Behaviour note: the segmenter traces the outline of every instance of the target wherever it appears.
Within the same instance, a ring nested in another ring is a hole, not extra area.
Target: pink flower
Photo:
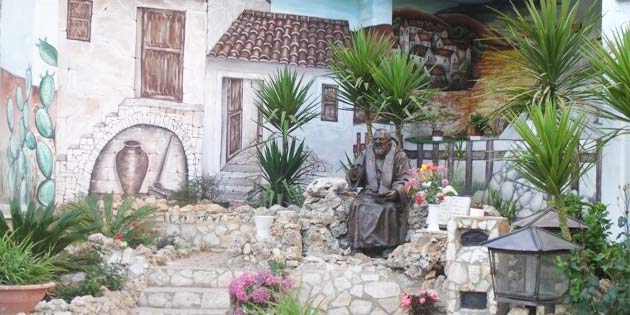
[[[265,303],[269,302],[269,301],[271,297],[271,292],[267,289],[263,287],[256,287],[252,293],[252,300],[256,303],[262,304]]]
[[[421,303],[419,304],[425,304],[426,303],[426,299],[424,298],[420,298],[419,302]]]
[[[233,315],[245,315],[245,313],[242,309],[238,308],[234,310],[232,314]]]
[[[427,293],[427,291],[425,290],[421,290],[420,292],[420,296],[424,297]]]
[[[445,187],[449,185],[449,183],[448,179],[443,179],[441,182],[442,187]]]
[[[437,169],[437,171],[441,173],[445,173],[446,172],[446,168],[443,166],[438,166]]]
[[[407,294],[403,292],[401,296],[401,304],[403,308],[408,308],[411,304],[411,297]]]

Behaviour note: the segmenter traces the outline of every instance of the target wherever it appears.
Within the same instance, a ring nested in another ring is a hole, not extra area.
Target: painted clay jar
[[[139,142],[138,141],[128,140],[130,141],[125,141],[123,149],[116,154],[116,169],[123,192],[127,195],[133,195],[139,192],[147,172],[148,166],[148,155],[143,151]]]

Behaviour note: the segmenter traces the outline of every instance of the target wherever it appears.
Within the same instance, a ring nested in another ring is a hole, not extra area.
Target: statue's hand
[[[389,192],[382,194],[382,198],[387,201],[394,202],[398,200],[398,193],[394,190],[390,190]]]

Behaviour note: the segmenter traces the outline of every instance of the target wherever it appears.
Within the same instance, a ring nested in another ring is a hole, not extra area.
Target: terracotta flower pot
[[[127,195],[133,195],[139,192],[147,172],[148,166],[148,156],[141,148],[140,142],[131,140],[129,141],[125,141],[123,149],[116,154],[116,169],[123,192]]]
[[[29,313],[33,310],[37,303],[42,300],[47,290],[55,287],[55,282],[48,282],[48,283],[33,285],[22,285],[10,286],[0,285],[0,315],[14,315],[22,312]]]

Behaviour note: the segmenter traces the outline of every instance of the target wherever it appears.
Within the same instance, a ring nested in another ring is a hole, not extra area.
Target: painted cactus
[[[41,205],[53,205],[55,195],[55,183],[53,178],[54,170],[54,158],[53,153],[55,128],[48,109],[55,99],[55,83],[53,75],[46,72],[40,80],[39,95],[42,107],[31,107],[32,83],[32,71],[30,67],[26,70],[24,95],[20,86],[15,89],[15,97],[7,100],[7,122],[10,133],[6,161],[8,162],[7,187],[12,195],[24,204],[28,203],[32,196],[32,185],[36,179],[31,167],[35,162],[30,160],[34,158],[41,175],[44,179],[37,186],[35,198]],[[57,66],[57,50],[44,40],[40,40],[37,45],[41,59],[51,66]],[[34,119],[35,128],[30,131],[30,116],[36,108]]]

